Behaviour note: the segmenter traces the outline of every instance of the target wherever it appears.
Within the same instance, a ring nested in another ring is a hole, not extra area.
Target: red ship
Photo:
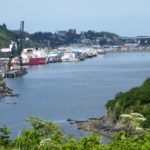
[[[25,49],[22,54],[21,57],[22,55],[22,64],[25,65],[37,65],[44,64],[48,63],[48,57],[47,53],[43,50],[39,50],[27,49],[28,50]]]

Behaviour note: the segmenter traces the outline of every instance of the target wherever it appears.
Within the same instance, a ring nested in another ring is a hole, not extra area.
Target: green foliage
[[[22,149],[31,149],[36,150],[38,147],[41,141],[47,138],[49,138],[59,133],[59,129],[57,125],[49,121],[46,121],[40,118],[32,116],[31,116],[27,118],[27,122],[29,122],[31,124],[32,128],[24,130],[21,131],[20,134],[16,140],[14,141],[15,145],[19,146]]]
[[[9,47],[9,46],[12,40],[13,41],[17,41],[17,36],[19,35],[19,31],[12,31],[8,30],[6,25],[4,24],[2,25],[0,25],[0,50],[1,48],[5,48]],[[38,43],[29,39],[28,40],[24,40],[23,44],[23,48],[35,47],[37,44]],[[0,57],[7,57],[5,56],[9,57],[9,53],[0,53]],[[26,32],[24,32],[24,38],[28,37],[29,38],[30,36],[31,35]]]
[[[149,144],[150,138],[150,134],[148,133],[135,133],[134,136],[131,132],[127,131],[122,131],[118,133],[114,136],[114,138],[107,146],[108,149],[114,150],[118,149],[116,150],[150,150],[150,142]]]
[[[62,149],[65,150],[81,150],[82,148],[78,141],[74,140],[76,139],[72,139],[68,141],[63,144]]]
[[[150,78],[149,78],[144,81],[144,83],[139,87],[137,87],[133,88],[127,92],[123,93],[123,92],[118,93],[113,100],[108,101],[106,105],[106,107],[108,111],[109,114],[112,114],[112,118],[114,122],[117,122],[118,119],[121,114],[129,114],[133,112],[136,112],[142,114],[147,120],[143,123],[143,127],[150,128],[150,93]]]
[[[10,139],[10,135],[9,137],[10,131],[9,133],[8,129],[6,125],[2,125],[4,126],[0,128],[0,146],[8,147],[8,145],[9,145],[11,140]]]
[[[56,47],[63,45],[66,45],[80,43],[84,42],[81,40],[85,40],[90,41],[90,43],[94,42],[96,39],[100,40],[100,43],[98,44],[102,45],[109,44],[107,45],[113,44],[115,43],[114,39],[119,39],[119,36],[115,34],[107,32],[97,32],[90,30],[86,32],[77,33],[75,29],[70,29],[67,31],[61,31],[57,33],[45,32],[38,32],[31,34],[31,40],[36,41],[40,46],[45,47],[43,46],[49,47],[49,46],[53,48]]]
[[[29,48],[36,47],[37,43],[35,41],[29,40],[25,40],[23,43],[23,48]]]
[[[111,141],[107,144],[103,144],[100,137],[99,136],[95,134],[83,137],[81,137],[78,141],[74,138],[67,135],[64,135],[59,129],[57,125],[51,122],[43,120],[43,119],[36,117],[31,116],[27,118],[27,121],[31,124],[31,128],[30,129],[22,130],[16,139],[12,140],[10,140],[8,128],[4,125],[1,129],[0,127],[0,132],[2,133],[0,137],[0,150],[117,150],[127,150],[125,149],[134,150],[149,150],[150,148],[150,136],[149,132],[137,132],[133,134],[131,131],[122,131],[116,134]]]
[[[15,35],[10,31],[6,28],[6,25],[2,25],[2,27],[0,24],[0,48],[10,47],[9,46],[10,42],[13,40],[15,40]]]
[[[58,125],[57,125],[50,121],[46,121],[40,118],[32,116],[31,116],[27,118],[27,122],[28,122],[32,125],[33,129],[39,133],[39,135],[47,137],[47,136],[51,135],[57,131],[58,133],[59,129]]]
[[[61,146],[62,148],[61,144],[60,144],[56,141],[55,141],[50,138],[48,139],[44,139],[40,141],[40,144],[38,148],[40,150],[61,150],[62,149]]]
[[[101,140],[99,136],[95,134],[85,137],[81,137],[80,142],[82,146],[83,150],[85,149],[88,150],[99,149],[102,144]]]
[[[14,142],[15,145],[24,150],[29,149],[31,149],[36,150],[38,146],[38,142],[39,143],[41,139],[40,140],[40,136],[33,128],[29,130],[22,130],[19,136]]]

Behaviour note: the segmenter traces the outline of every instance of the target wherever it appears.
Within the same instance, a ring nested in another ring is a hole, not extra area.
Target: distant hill
[[[47,32],[38,32],[31,34],[31,39],[39,43],[41,47],[42,46],[53,47],[63,46],[61,45],[77,44],[81,44],[81,43],[86,45],[90,45],[94,44],[99,45],[105,45],[120,44],[121,41],[119,39],[120,37],[116,34],[108,32],[96,32],[91,30],[83,32],[77,33],[75,29],[68,29],[70,30],[63,31],[59,31],[55,33]]]
[[[143,127],[148,128],[150,128],[150,78],[149,78],[144,81],[144,82],[141,86],[133,88],[130,90],[126,92],[121,92],[116,95],[115,98],[107,102],[106,106],[107,110],[107,118],[109,118],[112,122],[116,123],[119,119],[120,115],[123,114],[138,113],[142,114],[146,119],[147,120],[143,123]]]
[[[51,47],[51,48],[61,46],[73,44],[81,44],[90,45],[94,44],[99,45],[108,45],[117,44],[121,42],[118,35],[113,33],[107,32],[96,32],[91,30],[83,32],[77,33],[75,29],[68,29],[70,30],[63,31],[59,31],[55,33],[47,32],[38,32],[31,34],[27,32],[24,32],[24,37],[25,39],[23,47],[27,48],[28,47]],[[0,25],[0,49],[2,48],[9,47],[9,45],[11,42],[12,41],[16,41],[16,36],[20,35],[19,34],[19,30],[8,30],[5,24],[2,25]]]
[[[9,43],[10,44],[12,40],[13,42],[16,38],[15,39],[15,34],[9,30],[7,29],[6,25],[0,25],[0,48],[9,47]]]
[[[114,33],[103,31],[99,32],[91,30],[78,32],[77,33],[76,29],[67,29],[69,30],[60,31],[54,32],[56,33],[48,32],[38,32],[32,33],[24,32],[24,36],[25,40],[23,43],[23,47],[26,48],[30,47],[45,48],[56,48],[60,46],[68,46],[73,44],[74,45],[76,44],[88,46],[93,45],[99,45],[103,47],[108,47],[116,45],[133,44],[138,44],[142,46],[150,46],[150,38],[147,36],[143,36],[135,38],[131,37],[121,37],[118,35]],[[3,48],[8,47],[11,41],[14,40],[12,41],[16,40],[16,36],[19,35],[19,30],[9,30],[5,24],[1,25],[0,26],[0,49]]]

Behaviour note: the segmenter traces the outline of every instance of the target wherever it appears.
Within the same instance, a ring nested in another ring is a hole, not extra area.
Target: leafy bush
[[[149,132],[131,133],[133,132],[127,131],[122,131],[116,134],[111,141],[107,144],[103,144],[99,135],[94,134],[88,136],[82,137],[78,140],[65,134],[60,131],[58,125],[55,124],[49,121],[46,121],[40,118],[35,117],[31,116],[26,120],[31,124],[31,128],[30,129],[22,130],[17,138],[13,140],[10,139],[8,128],[4,125],[0,130],[0,149],[5,150],[117,150],[124,150],[128,149],[143,150],[149,150],[150,148],[150,136]]]

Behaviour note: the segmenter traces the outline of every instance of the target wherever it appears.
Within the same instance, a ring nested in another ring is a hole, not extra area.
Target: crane
[[[11,64],[12,60],[14,57],[18,57],[19,63],[20,68],[22,69],[22,57],[21,56],[22,50],[23,46],[22,48],[24,37],[23,39],[24,27],[24,21],[21,21],[19,33],[19,35],[16,35],[16,42],[17,43],[13,42],[11,50],[11,54],[9,58],[8,65],[8,69],[12,68],[11,67]]]
[[[22,59],[21,55],[23,47],[22,44],[23,46],[23,40],[24,40],[23,36],[24,28],[24,21],[21,21],[21,23],[19,33],[20,34],[16,35],[16,42],[13,42],[11,50],[11,54],[9,58],[8,65],[8,71],[6,71],[5,76],[5,77],[12,78],[18,77],[23,75],[27,73],[27,69],[22,67]],[[17,58],[17,66],[14,67],[12,61],[14,59]],[[11,68],[12,65],[12,70]]]
[[[24,21],[21,21],[20,30],[19,38],[17,38],[17,44],[18,50],[19,64],[22,69],[22,57],[21,56],[22,50],[23,46],[22,48],[23,43],[23,39],[24,25]]]

